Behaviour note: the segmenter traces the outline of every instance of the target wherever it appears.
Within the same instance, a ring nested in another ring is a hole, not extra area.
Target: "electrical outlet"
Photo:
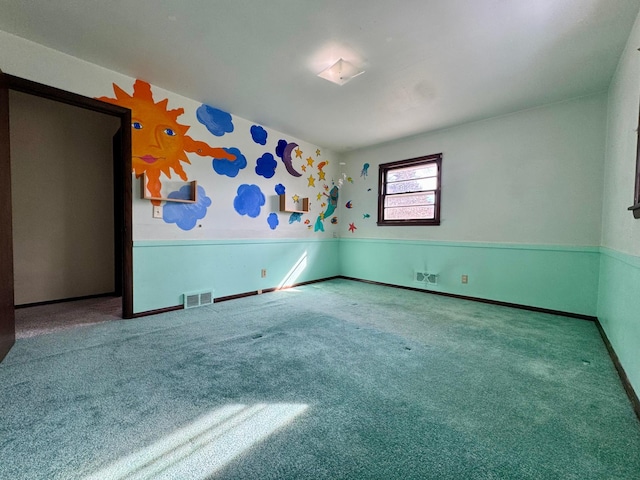
[[[467,276],[466,274],[461,276],[461,283],[463,284],[467,284],[468,282],[468,274]]]
[[[261,277],[264,278],[267,276],[267,271],[266,269],[262,269],[261,272]]]
[[[153,206],[153,218],[157,218],[162,219],[163,217],[162,206]]]

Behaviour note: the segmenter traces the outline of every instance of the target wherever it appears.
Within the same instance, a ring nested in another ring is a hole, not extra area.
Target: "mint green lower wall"
[[[599,247],[577,247],[499,244],[493,244],[365,239],[348,239],[342,238],[340,242],[340,259],[341,275],[403,286],[422,287],[414,279],[414,270],[425,270],[439,275],[438,284],[424,288],[431,290],[592,316],[597,314]],[[468,284],[461,284],[462,274],[468,275]]]
[[[139,313],[183,304],[182,293],[213,289],[216,298],[341,275],[368,280],[531,306],[598,317],[636,392],[640,392],[640,258],[597,247],[577,247],[360,239],[324,240],[157,241],[134,242],[134,312]],[[425,286],[414,281],[415,270],[439,274],[438,285]],[[469,284],[461,284],[462,274],[469,275]],[[267,270],[267,278],[261,278],[260,273],[263,268]]]
[[[220,297],[314,280],[339,275],[338,256],[338,240],[303,240],[152,241],[134,241],[133,256],[133,274],[134,314],[183,304],[183,293],[214,289],[214,297]],[[261,278],[261,269],[267,269],[267,278]]]
[[[635,392],[640,396],[640,257],[628,255],[605,248],[601,248],[599,292],[598,317],[604,330],[624,369]]]

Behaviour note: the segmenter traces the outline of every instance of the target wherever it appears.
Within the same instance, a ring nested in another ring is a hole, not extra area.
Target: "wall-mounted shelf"
[[[281,212],[298,213],[309,213],[309,198],[301,198],[300,201],[302,208],[302,210],[289,207],[286,204],[286,194],[279,194],[279,209]]]
[[[147,176],[145,171],[141,177],[141,184],[142,198],[148,200],[182,203],[197,203],[197,181],[184,182],[179,186],[190,185],[190,195],[188,199],[170,198],[162,196],[158,197],[151,196],[147,188]]]

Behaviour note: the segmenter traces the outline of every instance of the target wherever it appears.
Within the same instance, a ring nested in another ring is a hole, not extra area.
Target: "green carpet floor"
[[[501,307],[345,280],[335,280],[288,290],[134,320],[110,322],[19,340],[0,367],[0,479],[127,479],[132,478],[221,479],[640,479],[640,426],[593,322]]]

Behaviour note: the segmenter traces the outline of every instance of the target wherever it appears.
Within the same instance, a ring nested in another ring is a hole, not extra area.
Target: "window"
[[[440,225],[441,185],[441,171],[442,153],[383,164],[379,167],[378,225]]]

